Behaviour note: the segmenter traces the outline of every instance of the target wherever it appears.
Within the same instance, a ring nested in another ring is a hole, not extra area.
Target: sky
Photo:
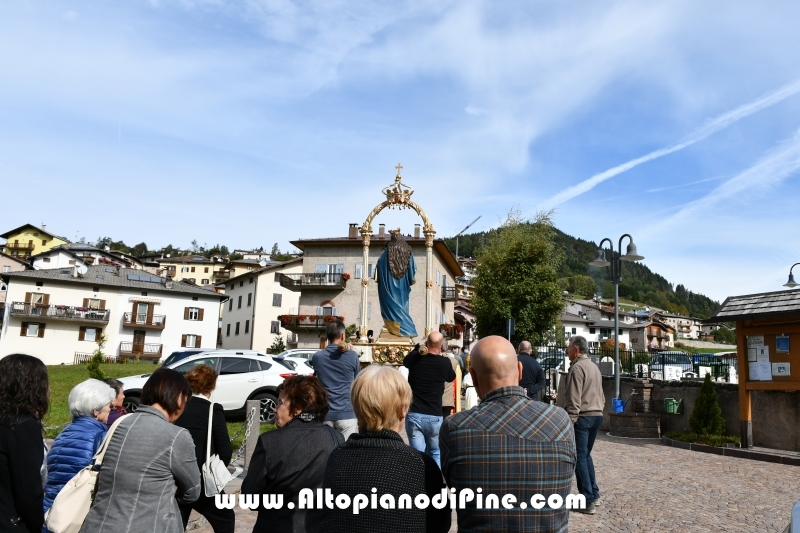
[[[5,199],[0,217],[3,232],[29,222],[71,239],[93,241],[102,236],[150,247],[226,244],[229,248],[279,247],[291,251],[291,239],[345,236],[349,222],[361,224],[403,164],[403,177],[441,237],[452,236],[478,216],[482,217],[468,232],[492,229],[513,209],[529,217],[550,209],[555,226],[571,235],[596,242],[631,234],[646,265],[672,282],[719,300],[731,295],[782,290],[791,265],[800,260],[800,241],[791,238],[800,221],[800,31],[800,2],[774,1],[768,8],[753,2],[631,1],[459,1],[157,0],[0,2],[0,181]],[[417,220],[411,212],[389,211],[375,219],[410,233]]]

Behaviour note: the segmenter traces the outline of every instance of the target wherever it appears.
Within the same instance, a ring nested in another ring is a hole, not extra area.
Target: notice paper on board
[[[764,346],[764,338],[763,334],[758,336],[748,336],[747,339],[747,346],[749,347],[753,347]]]
[[[769,362],[769,346],[760,346],[755,348],[757,356],[757,362]]]
[[[790,374],[790,362],[779,362],[777,363],[772,363],[772,376],[779,376],[788,377]]]
[[[757,348],[753,347],[751,348],[747,348],[748,358],[748,362],[755,362],[758,360],[757,355]]]
[[[749,377],[749,381],[772,381],[772,369],[769,362],[758,361],[760,362],[748,363]]]

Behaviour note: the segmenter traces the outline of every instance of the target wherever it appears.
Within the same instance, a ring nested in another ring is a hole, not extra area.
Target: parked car
[[[319,351],[319,349],[307,348],[296,348],[286,350],[275,356],[273,356],[277,358],[282,357],[303,358],[308,361],[309,366],[313,366],[312,361],[313,355]]]
[[[653,355],[651,359],[650,370],[651,377],[654,379],[665,380],[670,377],[670,370],[665,371],[664,366],[669,367],[679,367],[678,373],[683,377],[697,377],[697,372],[695,374],[693,360],[686,352],[678,351],[665,351]]]
[[[261,402],[260,417],[261,423],[273,423],[275,418],[275,408],[277,404],[276,388],[287,378],[298,373],[287,363],[264,353],[247,350],[218,350],[196,353],[166,366],[184,374],[196,365],[205,364],[215,369],[218,374],[217,384],[212,398],[215,403],[220,403],[226,412],[232,414],[244,414],[247,400],[257,400]],[[135,411],[139,406],[142,388],[151,374],[144,374],[121,378],[125,395],[124,406],[129,412]]]
[[[272,356],[277,360],[284,362],[300,375],[314,375],[314,370],[309,360],[303,357],[290,357]]]
[[[204,352],[217,351],[214,349],[209,349],[191,348],[173,352],[163,361],[162,366],[168,366],[189,356]]]
[[[554,354],[550,353],[548,354],[539,354],[538,361],[541,367],[545,371],[555,369],[559,371],[563,371],[565,367],[565,363],[566,353],[560,354]]]

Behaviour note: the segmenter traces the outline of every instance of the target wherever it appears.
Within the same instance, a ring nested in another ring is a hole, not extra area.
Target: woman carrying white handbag
[[[214,369],[206,365],[199,365],[184,375],[191,387],[193,394],[180,418],[174,424],[187,429],[194,440],[198,466],[203,478],[203,487],[199,498],[193,503],[179,505],[185,528],[193,509],[206,518],[215,533],[233,533],[235,526],[235,512],[231,509],[217,509],[214,494],[221,493],[221,489],[230,478],[227,467],[231,460],[233,451],[229,438],[223,409],[220,404],[212,404],[210,399],[216,384],[217,375]]]

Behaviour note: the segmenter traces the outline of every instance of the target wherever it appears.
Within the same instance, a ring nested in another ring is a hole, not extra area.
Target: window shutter
[[[25,303],[27,304],[31,303],[32,297],[32,293],[28,292],[27,292],[25,296]]]
[[[186,345],[187,335],[183,334],[185,335],[182,335],[181,346],[182,347],[186,347]]]
[[[189,307],[185,307],[184,310],[184,320],[188,320],[189,318]]]
[[[88,298],[84,298],[82,307],[87,308],[89,307],[89,300]]]
[[[316,314],[320,316],[323,315],[323,307],[317,307],[317,312]]]
[[[203,320],[204,316],[204,310],[203,308],[199,308],[198,313],[198,320],[201,321]]]
[[[79,341],[84,341],[85,339],[86,328],[85,326],[81,326],[79,330]]]
[[[44,336],[44,332],[46,324],[44,323],[40,323],[39,326],[38,332],[38,336],[39,338],[43,338]]]
[[[332,309],[332,315],[337,316],[337,309],[338,308],[334,307]]]
[[[197,335],[195,339],[195,348],[200,348],[201,346],[201,341],[202,337],[199,335]]]
[[[26,322],[22,322],[21,328],[20,332],[21,330],[20,336],[27,336],[28,323]]]
[[[42,304],[45,306],[48,306],[49,304],[49,294],[43,294]]]
[[[105,300],[100,300],[99,309],[101,310],[105,310],[106,302]]]

